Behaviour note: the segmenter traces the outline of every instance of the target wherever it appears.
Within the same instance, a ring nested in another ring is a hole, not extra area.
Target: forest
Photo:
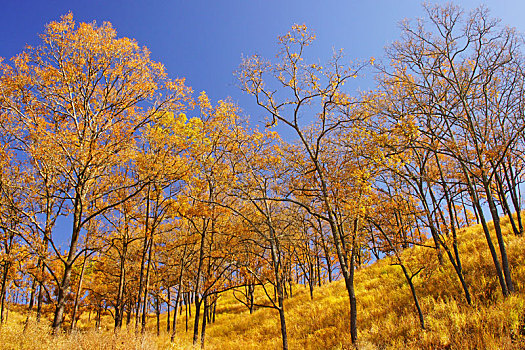
[[[400,39],[387,47],[382,59],[351,60],[339,49],[323,64],[307,54],[316,36],[306,25],[297,24],[279,38],[274,57],[244,56],[235,74],[237,83],[267,120],[258,127],[230,97],[214,102],[203,92],[195,93],[183,78],[171,79],[163,64],[152,59],[149,50],[133,39],[119,36],[110,23],[76,23],[71,12],[45,27],[38,46],[29,46],[13,58],[0,60],[0,336],[8,349],[37,348],[37,343],[23,343],[33,336],[44,346],[61,348],[52,341],[92,335],[103,340],[79,348],[280,348],[284,349],[419,348],[521,348],[525,343],[525,252],[521,189],[525,176],[525,109],[524,36],[503,24],[482,7],[469,11],[450,5],[425,5],[425,19],[402,21]],[[258,327],[271,318],[272,344],[255,337],[243,344],[243,323]],[[374,77],[374,88],[363,91],[354,87],[365,74]],[[232,344],[216,335],[220,326],[240,343]]]

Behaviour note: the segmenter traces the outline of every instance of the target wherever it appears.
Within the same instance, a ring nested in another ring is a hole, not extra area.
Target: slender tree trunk
[[[139,279],[139,284],[137,293],[135,322],[135,331],[138,332],[140,313],[141,306],[142,300],[142,294],[144,281],[144,277],[145,263],[148,247],[149,223],[150,201],[150,185],[148,185],[146,197],[146,210],[144,234],[144,241],[142,254],[141,259],[141,265]]]
[[[57,304],[52,325],[54,335],[62,328],[63,319],[66,303],[67,294],[69,290],[72,270],[75,259],[81,228],[82,210],[82,206],[83,198],[81,198],[80,194],[77,194],[74,205],[74,209],[73,230],[67,259],[64,263],[64,271],[62,279],[58,286],[58,291]]]
[[[82,265],[81,272],[79,278],[79,282],[76,293],[75,298],[72,316],[71,323],[71,330],[74,330],[76,326],[77,318],[78,307],[80,296],[82,290],[82,286],[84,275],[86,262],[87,258],[87,253],[84,257],[84,260]]]
[[[277,239],[272,225],[270,221],[269,225],[270,235],[270,244],[272,259],[272,263],[274,272],[275,280],[275,290],[277,295],[278,307],[280,322],[282,341],[283,350],[288,350],[288,342],[286,324],[285,314],[284,309],[284,295],[283,286],[284,282],[280,267],[281,265],[281,261],[279,251],[277,245]]]
[[[520,233],[512,214],[512,212],[508,203],[502,181],[500,177],[497,172],[494,174],[494,178],[496,182],[497,186],[497,194],[499,198],[500,203],[504,213],[506,214],[508,218],[512,228],[515,235],[519,235]]]
[[[167,315],[166,330],[169,335],[170,333],[170,329],[171,325],[170,321],[171,316],[170,313],[171,295],[170,288],[168,285],[167,290]],[[177,309],[176,305],[175,308],[175,314],[177,310]]]
[[[176,333],[177,313],[177,309],[181,295],[181,283],[179,283],[179,284],[176,297],[174,306],[173,323],[171,337],[170,339],[172,343],[173,342],[175,338]]]
[[[158,293],[156,293],[155,300],[156,322],[157,336],[157,337],[160,336],[160,303]]]
[[[115,305],[115,322],[114,326],[115,332],[122,327],[122,323],[124,315],[124,300],[123,300],[126,275],[125,277],[125,263],[127,252],[127,245],[125,244],[123,248],[123,251],[120,257],[119,276],[119,283],[117,291],[117,297]]]
[[[486,221],[479,201],[477,195],[467,174],[467,183],[472,200],[475,210],[477,216],[482,225],[483,230],[493,261],[496,271],[497,276],[499,280],[503,295],[508,296],[509,294],[506,283],[499,261],[496,251],[491,238],[489,229]]]
[[[450,223],[449,225],[451,230],[453,241],[453,247],[454,255],[453,257],[447,245],[440,240],[441,244],[445,250],[453,266],[462,286],[468,304],[471,305],[472,302],[468,286],[464,278],[458,246],[457,233],[455,222],[458,223],[457,215],[453,201],[450,195],[449,190],[441,166],[439,159],[436,154],[435,158],[439,170],[442,183],[441,184],[446,201],[450,219]],[[440,209],[432,190],[431,192],[432,200],[435,207],[439,209],[443,222],[446,223],[444,216]]]
[[[321,282],[322,284],[321,277],[321,266],[319,253],[321,252],[318,252],[316,256],[316,261],[317,273],[317,277],[318,287],[321,287]]]
[[[43,296],[43,284],[44,283],[40,282],[39,283],[37,298],[37,310],[36,319],[37,323],[39,323],[41,319],[42,312]]]
[[[424,318],[418,299],[416,291],[412,281],[413,276],[409,276],[409,275],[404,265],[400,262],[400,265],[402,269],[406,279],[410,287],[411,292],[418,315],[420,323],[421,329],[425,330],[425,325]]]
[[[255,285],[253,284],[248,284],[247,288],[248,290],[248,302],[249,306],[250,314],[253,314],[254,308],[254,295]]]
[[[3,267],[2,284],[0,290],[0,324],[2,324],[5,322],[6,316],[5,317],[7,286],[7,281],[9,266],[9,262],[5,261]]]
[[[500,220],[496,205],[495,205],[489,183],[484,178],[484,186],[486,197],[489,207],[493,221],[495,231],[498,243],[500,249],[501,259],[501,263],[502,267],[508,292],[510,293],[514,292],[514,288],[511,277],[510,273],[510,269],[504,241],[501,228]]]
[[[154,236],[153,235],[153,231],[152,229],[149,247],[147,267],[146,271],[146,275],[144,289],[143,304],[143,308],[141,324],[141,333],[145,334],[144,333],[146,328],[146,322],[148,307],[148,298],[150,275],[151,263],[152,259],[153,241]]]
[[[350,268],[348,282],[345,280],[348,291],[350,303],[350,312],[351,334],[351,338],[352,344],[357,344],[357,308],[355,291],[354,280],[355,272],[354,253],[355,249],[352,249],[350,261]]]
[[[216,313],[216,309],[217,305],[218,297],[214,300],[213,306],[212,321],[212,323],[215,323]]]
[[[284,297],[282,291],[283,290],[279,291],[280,288],[278,286],[278,304],[279,308],[278,308],[280,323],[282,339],[282,342],[283,350],[287,350],[288,348],[288,342],[286,324],[284,309]]]
[[[204,296],[203,299],[203,305],[204,305],[203,309],[203,313],[201,330],[200,345],[201,349],[204,349],[205,343],[205,335],[206,327],[208,319],[209,308],[208,301],[208,296]]]
[[[356,300],[354,282],[354,265],[353,261],[354,257],[353,249],[352,248],[349,265],[346,255],[346,249],[344,249],[342,239],[344,235],[340,233],[336,223],[332,212],[328,211],[331,229],[338,259],[340,263],[340,268],[342,273],[349,298],[350,310],[350,332],[352,345],[357,343],[357,317]]]
[[[186,333],[187,333],[189,329],[188,320],[188,308],[189,310],[188,303],[188,298],[189,297],[185,296],[185,302],[184,300],[185,306],[185,329]],[[191,309],[190,310],[191,312]]]
[[[313,300],[314,298],[314,294],[313,296],[314,290],[314,286],[315,280],[314,282],[313,275],[308,281],[310,295],[310,299]],[[311,272],[314,273],[314,271]]]
[[[206,235],[207,225],[204,221],[203,224],[201,235],[199,251],[198,266],[197,270],[196,281],[194,290],[195,306],[196,310],[195,311],[194,325],[193,336],[193,345],[196,346],[198,342],[199,328],[199,317],[200,309],[202,301],[198,295],[200,286],[200,282],[203,268],[204,260],[204,248]],[[202,297],[205,298],[205,295]]]
[[[508,169],[504,161],[502,164],[504,171],[505,178],[507,182],[510,192],[510,194],[514,209],[516,213],[518,226],[518,230],[520,235],[524,232],[523,228],[523,224],[521,220],[520,192],[520,188],[516,182],[514,174],[512,169],[512,165],[509,160],[509,164]]]
[[[436,250],[437,250],[439,265],[443,265],[444,263],[442,255],[439,234],[437,228],[436,230],[436,225],[432,216],[431,211],[429,207],[423,186],[422,179],[417,179],[417,185],[419,193],[419,198],[424,208],[432,238],[433,238]]]

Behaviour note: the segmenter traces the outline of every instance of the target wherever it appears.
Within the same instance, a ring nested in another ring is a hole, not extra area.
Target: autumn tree
[[[1,69],[2,116],[10,122],[4,130],[16,140],[17,147],[32,163],[41,167],[54,169],[55,183],[59,184],[59,196],[68,202],[62,209],[71,220],[72,226],[68,251],[65,258],[61,258],[64,269],[57,283],[58,293],[53,327],[56,331],[61,327],[72,268],[79,256],[78,244],[87,224],[94,218],[127,198],[108,203],[101,200],[126,185],[113,183],[111,173],[122,164],[132,161],[136,137],[145,124],[170,111],[180,110],[187,91],[182,80],[171,81],[167,77],[162,65],[151,60],[147,49],[141,47],[134,41],[127,38],[117,38],[115,31],[108,22],[99,27],[94,23],[81,23],[76,26],[70,13],[57,22],[50,23],[41,37],[43,43],[35,48],[29,47],[12,60],[12,65],[3,63]],[[135,182],[147,183],[147,179],[135,179]]]
[[[238,72],[241,88],[254,97],[257,103],[270,116],[270,124],[280,124],[290,129],[296,136],[296,144],[290,150],[290,166],[297,169],[296,183],[291,183],[289,195],[284,200],[291,201],[326,223],[330,229],[341,272],[345,281],[350,303],[350,329],[352,344],[357,342],[357,313],[354,282],[354,273],[357,259],[363,246],[359,239],[363,209],[366,205],[368,182],[374,174],[372,166],[368,171],[364,158],[356,155],[366,149],[365,145],[373,145],[361,141],[369,137],[359,125],[366,114],[359,107],[358,99],[351,97],[342,87],[356,76],[366,64],[354,67],[343,63],[343,54],[339,52],[324,66],[306,63],[304,59],[304,52],[315,38],[304,25],[294,25],[290,32],[279,38],[280,48],[278,62],[272,63],[257,55],[244,59]]]
[[[283,183],[287,170],[283,162],[279,140],[276,134],[269,130],[263,132],[254,131],[249,134],[245,131],[238,131],[237,136],[228,154],[228,165],[235,176],[232,180],[228,193],[237,200],[230,204],[219,204],[227,208],[247,226],[248,230],[242,230],[239,235],[240,241],[244,243],[252,256],[238,260],[238,265],[245,274],[251,277],[252,285],[260,285],[271,305],[253,303],[253,290],[249,290],[249,301],[250,311],[255,304],[260,307],[270,307],[278,310],[283,350],[288,348],[288,336],[286,324],[284,300],[286,293],[286,284],[289,279],[286,269],[287,266],[291,267],[292,254],[286,248],[293,245],[291,223],[290,219],[294,210],[286,202],[272,201],[271,198],[282,197],[286,188]],[[269,291],[268,287],[272,288],[276,292]],[[253,262],[261,262],[259,269],[258,264]]]
[[[221,292],[232,287],[228,277],[233,271],[233,258],[237,249],[236,236],[231,232],[235,229],[225,215],[225,210],[220,204],[224,205],[232,201],[227,194],[227,188],[232,177],[225,163],[227,151],[233,146],[232,141],[235,137],[235,131],[240,122],[236,107],[229,101],[220,101],[214,108],[206,95],[203,91],[198,98],[199,118],[202,122],[200,131],[194,141],[193,151],[190,157],[192,170],[192,174],[188,181],[188,185],[184,193],[185,200],[179,202],[178,215],[187,221],[190,231],[197,240],[195,256],[195,263],[193,267],[191,282],[196,310],[194,322],[193,343],[197,344],[199,340],[199,324],[200,328],[200,344],[204,346],[207,321],[206,316],[210,308],[209,298],[217,295]],[[201,306],[204,314],[201,323],[200,314]]]

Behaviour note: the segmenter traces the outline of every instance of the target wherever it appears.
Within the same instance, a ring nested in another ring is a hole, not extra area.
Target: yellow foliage
[[[356,271],[356,290],[358,307],[359,349],[519,349],[525,347],[525,339],[522,333],[525,326],[525,266],[525,238],[510,234],[508,219],[502,221],[517,292],[507,298],[503,298],[494,278],[489,254],[479,225],[468,228],[459,233],[460,250],[466,279],[474,296],[474,305],[468,306],[459,287],[452,267],[448,262],[441,266],[434,264],[436,257],[428,248],[416,247],[402,253],[403,259],[413,264],[426,264],[424,272],[413,279],[425,318],[426,330],[420,329],[409,288],[400,268],[383,259]],[[147,334],[143,337],[125,329],[116,335],[112,332],[110,316],[104,316],[102,329],[92,329],[94,321],[89,322],[84,317],[79,321],[80,333],[62,334],[56,337],[50,336],[50,329],[33,323],[23,332],[24,315],[13,310],[9,314],[9,323],[0,329],[4,349],[191,349],[193,317],[189,321],[189,332],[185,331],[185,314],[178,315],[177,340],[172,344],[166,331],[166,313],[161,316],[161,337],[155,337],[156,321],[154,315],[150,315]],[[337,281],[315,289],[312,301],[306,287],[299,285],[293,287],[293,297],[285,300],[286,317],[290,349],[350,349],[348,296],[343,281]],[[208,325],[206,335],[206,349],[279,349],[281,345],[278,311],[261,307],[252,314],[228,292],[221,295],[218,301],[216,322]],[[261,304],[266,300],[261,288],[255,290],[256,303]]]

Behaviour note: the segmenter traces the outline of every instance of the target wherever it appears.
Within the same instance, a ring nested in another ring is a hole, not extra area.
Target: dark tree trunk
[[[158,293],[157,293],[155,297],[155,305],[156,317],[156,321],[157,337],[160,336],[160,303]]]
[[[79,278],[79,282],[75,297],[74,305],[73,310],[71,322],[71,330],[74,330],[76,326],[77,318],[78,307],[81,291],[82,293],[82,287],[85,269],[86,259],[87,261],[87,255],[86,255],[83,262],[80,275]]]
[[[493,198],[491,189],[489,184],[484,178],[484,186],[486,197],[489,207],[493,221],[495,231],[498,243],[500,249],[501,259],[501,263],[502,267],[508,292],[510,293],[514,292],[514,287],[512,281],[508,259],[502,232],[501,227],[499,215],[495,204]]]
[[[135,329],[137,333],[139,325],[140,312],[142,300],[142,295],[144,280],[145,261],[147,254],[149,242],[148,238],[149,232],[149,223],[150,201],[150,186],[148,186],[146,197],[146,212],[144,234],[144,240],[142,253],[141,258],[141,265],[140,270],[138,292],[136,302]]]
[[[468,177],[467,179],[469,190],[475,210],[477,216],[482,225],[485,236],[493,261],[496,271],[497,276],[504,296],[508,296],[509,294],[506,283],[499,261],[497,254],[490,235],[490,231],[484,216],[480,202],[479,202],[477,194]]]
[[[70,286],[71,275],[76,255],[77,247],[80,235],[82,214],[82,200],[79,193],[75,199],[75,200],[74,208],[73,231],[69,248],[69,251],[67,259],[64,263],[64,270],[62,279],[58,286],[58,291],[57,304],[52,325],[53,330],[53,334],[60,330],[62,326],[67,296]]]
[[[117,291],[117,296],[115,306],[115,322],[114,327],[116,331],[122,327],[122,325],[124,314],[124,305],[125,307],[124,298],[124,290],[126,281],[126,277],[125,262],[127,255],[127,244],[124,244],[122,254],[120,254],[119,279],[119,283]]]
[[[249,306],[250,314],[253,314],[254,308],[254,297],[255,285],[253,284],[248,284],[247,289],[248,304]]]
[[[216,314],[216,310],[218,298],[217,297],[214,301],[213,306],[212,321],[211,319],[212,323],[215,323]]]
[[[421,329],[425,330],[425,325],[424,318],[418,299],[416,291],[412,281],[413,277],[414,276],[409,276],[409,275],[404,265],[400,262],[399,263],[403,271],[405,277],[409,285],[413,299],[418,315],[420,323]]]
[[[195,316],[194,320],[193,339],[193,345],[196,346],[198,342],[199,334],[199,321],[200,315],[201,301],[197,295],[195,297]]]
[[[6,320],[6,316],[5,316],[7,287],[7,280],[9,267],[10,263],[6,261],[3,266],[2,277],[2,284],[0,290],[0,324],[3,324]]]
[[[515,235],[519,235],[520,233],[513,216],[509,204],[508,204],[502,180],[501,179],[497,172],[494,174],[494,178],[496,182],[497,186],[497,195],[498,195],[501,206],[504,212],[507,216],[511,225],[512,228]]]
[[[187,333],[189,329],[188,318],[189,320],[188,313],[189,313],[188,298],[189,297],[185,296],[185,302],[184,300],[185,306],[185,329],[186,333]],[[191,308],[190,311],[191,313]]]
[[[177,313],[177,309],[179,302],[181,294],[181,285],[179,282],[179,284],[176,297],[174,306],[173,321],[171,337],[170,338],[171,342],[173,342],[175,338],[176,333]]]
[[[148,297],[150,277],[150,273],[152,261],[153,240],[154,238],[153,234],[153,230],[151,230],[151,236],[149,244],[148,259],[146,271],[146,275],[144,287],[143,308],[141,324],[141,333],[145,333],[147,315],[148,307]]]
[[[519,235],[523,234],[524,230],[523,229],[523,224],[521,220],[520,192],[520,187],[516,182],[516,178],[513,172],[512,165],[509,161],[509,167],[505,166],[507,165],[503,161],[502,166],[504,170],[504,175],[510,191],[510,195],[513,206],[516,213],[518,228]]]
[[[203,300],[203,304],[204,304],[202,321],[201,332],[200,345],[201,349],[204,349],[205,343],[205,335],[206,327],[209,316],[208,317],[209,312],[208,297],[204,295]]]
[[[167,304],[166,302],[167,308],[167,315],[166,330],[168,334],[170,334],[171,320],[171,312],[170,308],[171,300],[171,296],[170,287],[167,287]],[[177,309],[175,306],[175,314]]]

